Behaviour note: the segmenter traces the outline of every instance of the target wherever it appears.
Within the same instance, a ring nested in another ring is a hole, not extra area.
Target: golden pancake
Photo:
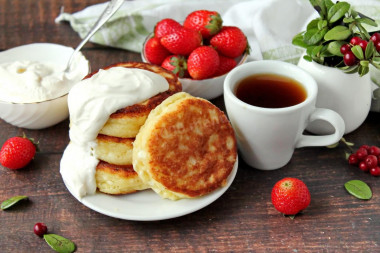
[[[169,97],[152,111],[136,137],[133,148],[133,167],[144,183],[148,185],[163,198],[175,199],[199,197],[225,185],[228,177],[232,170],[237,157],[237,150],[234,132],[227,118],[223,112],[207,100],[193,97],[186,93],[182,92]]]
[[[149,188],[148,186],[141,181],[138,175],[134,170],[132,165],[114,165],[107,163],[103,161],[100,161],[96,168],[95,178],[97,187],[99,191],[104,193],[111,194],[126,194],[131,193]]]
[[[97,146],[95,150],[96,157],[100,160],[113,164],[118,165],[132,165],[132,156],[133,144],[134,138],[125,138],[115,137],[99,134],[97,137]]]
[[[100,131],[101,134],[117,137],[128,138],[134,138],[137,134],[140,128],[144,123],[150,111],[171,95],[182,90],[181,84],[176,76],[171,72],[159,66],[140,62],[125,62],[123,63],[119,63],[109,66],[103,69],[108,69],[114,67],[137,68],[154,72],[164,77],[168,81],[169,87],[167,91],[160,93],[153,97],[147,100],[137,104],[123,108],[110,115],[111,116]],[[96,71],[86,76],[85,78],[89,78],[98,72]]]

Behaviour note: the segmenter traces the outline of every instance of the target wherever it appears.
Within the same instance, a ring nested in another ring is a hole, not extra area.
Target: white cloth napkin
[[[272,59],[286,61],[296,64],[304,50],[290,44],[293,36],[304,30],[308,22],[318,14],[307,0],[200,0],[138,0],[134,1],[126,1],[114,15],[90,40],[95,43],[128,50],[140,53],[144,41],[147,35],[152,32],[156,23],[163,18],[171,18],[182,22],[187,14],[195,10],[201,9],[216,10],[222,15],[223,25],[231,25],[238,26],[247,36],[251,49],[250,60]],[[78,33],[80,37],[84,38],[106,6],[107,2],[87,7],[83,10],[73,14],[63,12],[56,18],[56,22],[68,21],[73,29]],[[380,0],[347,0],[356,10],[376,20],[379,24],[378,28],[366,27],[370,30],[380,30]],[[371,79],[380,86],[380,71],[371,68]],[[380,100],[373,100],[371,110],[380,112]],[[374,84],[373,89],[378,87]]]

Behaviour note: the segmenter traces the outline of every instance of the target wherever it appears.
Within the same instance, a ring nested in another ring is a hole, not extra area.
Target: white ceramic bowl
[[[0,118],[15,126],[30,129],[40,129],[49,127],[58,123],[66,119],[69,115],[67,101],[68,91],[67,93],[59,97],[40,102],[30,103],[16,103],[0,101]],[[74,50],[72,48],[57,44],[45,43],[34,43],[13,48],[0,53],[0,64],[9,62],[20,61],[27,61],[50,62],[54,64],[66,66],[69,59]],[[75,83],[85,76],[90,72],[89,64],[86,58],[80,53],[76,56],[78,57],[77,67],[81,77],[79,80],[75,80]]]
[[[188,78],[179,78],[182,85],[183,91],[188,93],[194,96],[199,97],[210,100],[222,95],[223,93],[223,85],[225,77],[228,73],[219,76],[207,79],[199,80],[195,80]],[[146,39],[143,45],[143,49],[141,53],[141,57],[143,62],[149,62],[145,56],[145,44],[154,34],[150,34]],[[241,56],[236,58],[237,66],[238,66],[246,62],[248,55],[249,54],[245,53]]]

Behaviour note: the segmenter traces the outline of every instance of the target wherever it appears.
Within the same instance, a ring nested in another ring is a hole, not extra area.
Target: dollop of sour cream
[[[83,77],[83,74],[76,68],[72,68],[71,72],[64,72],[65,66],[63,65],[59,65],[49,62],[23,61],[17,61],[13,62],[0,64],[0,100],[7,102],[22,103],[28,103],[39,102],[59,97],[66,94],[76,82],[80,81]]]
[[[121,108],[141,102],[161,92],[168,90],[169,85],[165,78],[159,75],[149,71],[140,69],[119,67],[114,67],[107,70],[101,70],[90,78],[82,80],[78,83],[70,90],[68,98],[68,103],[70,115],[70,142],[64,152],[60,165],[60,172],[66,185],[71,193],[79,199],[88,194],[94,194],[96,191],[95,170],[99,160],[95,157],[96,142],[96,138],[100,130],[106,122],[111,114]]]

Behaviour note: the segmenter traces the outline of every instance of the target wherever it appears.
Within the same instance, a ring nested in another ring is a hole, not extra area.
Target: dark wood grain
[[[240,159],[239,169],[235,180],[229,190],[219,199],[210,205],[194,213],[178,218],[152,222],[141,222],[116,219],[98,213],[86,207],[76,200],[65,188],[59,172],[59,165],[62,153],[68,142],[68,120],[50,128],[42,130],[29,130],[17,128],[0,120],[0,143],[13,136],[24,133],[39,140],[41,149],[32,163],[22,170],[13,171],[0,166],[0,202],[15,195],[28,195],[29,199],[9,210],[0,212],[0,252],[48,252],[52,251],[44,241],[33,233],[33,227],[36,222],[46,222],[50,232],[59,234],[68,238],[75,242],[78,252],[259,252],[379,252],[380,236],[380,178],[373,177],[348,164],[344,158],[344,145],[334,149],[320,148],[304,148],[296,150],[290,163],[283,168],[273,171],[263,171],[252,169]],[[78,11],[89,5],[101,2],[97,0],[40,0],[0,0],[0,50],[34,42],[54,42],[74,47],[79,43],[80,39],[67,23],[55,24],[54,19],[59,13],[62,5],[68,13]],[[300,215],[293,220],[284,217],[273,208],[270,198],[271,190],[276,182],[285,177],[298,177],[308,185],[312,198],[310,206]],[[121,61],[140,61],[139,54],[117,49],[108,48],[88,43],[82,51],[90,61],[93,70]],[[380,145],[380,113],[370,113],[364,124],[356,131],[344,137],[355,144],[355,149],[362,144]],[[367,182],[373,190],[373,198],[368,201],[358,200],[345,191],[343,184],[350,179],[358,179]],[[219,97],[211,102],[224,109],[223,98]]]

